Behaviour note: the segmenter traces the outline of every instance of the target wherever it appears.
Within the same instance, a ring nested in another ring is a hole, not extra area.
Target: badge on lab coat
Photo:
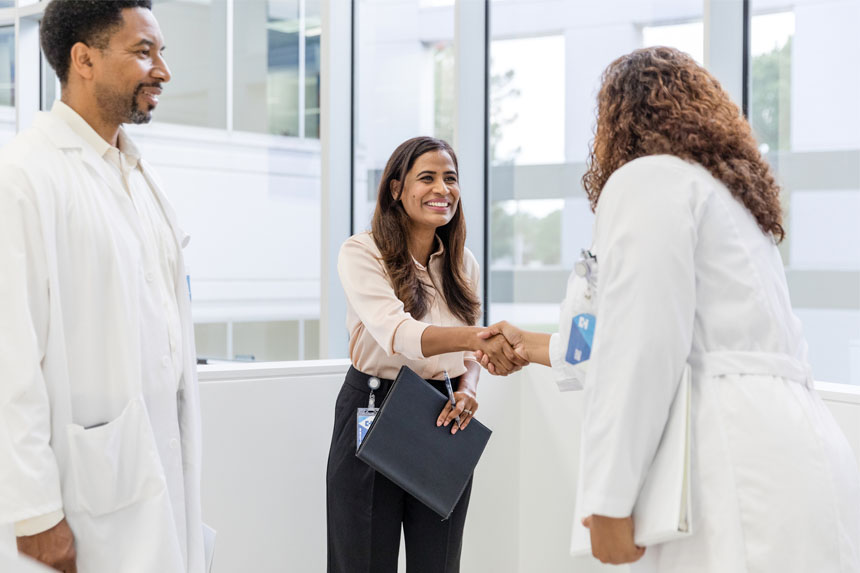
[[[571,324],[568,346],[565,358],[567,362],[573,365],[579,364],[588,360],[590,356],[594,335],[596,318],[593,314],[584,313],[575,316],[572,321]]]
[[[569,278],[566,295],[560,310],[558,336],[554,336],[550,346],[551,360],[556,383],[561,391],[581,390],[584,384],[593,343],[596,323],[597,256],[590,250],[582,250],[582,257],[577,263]]]

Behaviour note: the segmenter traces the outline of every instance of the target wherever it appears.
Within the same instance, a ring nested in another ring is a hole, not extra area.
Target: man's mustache
[[[159,82],[154,82],[152,83],[142,83],[137,86],[134,93],[135,96],[139,95],[141,91],[145,88],[156,88],[160,90],[162,89],[162,84]]]

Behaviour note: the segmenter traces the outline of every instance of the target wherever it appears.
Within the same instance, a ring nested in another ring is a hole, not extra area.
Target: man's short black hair
[[[40,37],[41,46],[46,58],[63,85],[67,83],[71,57],[70,50],[78,41],[100,50],[107,47],[111,33],[122,23],[122,10],[126,8],[143,8],[151,10],[153,0],[52,0],[45,10],[41,24]]]

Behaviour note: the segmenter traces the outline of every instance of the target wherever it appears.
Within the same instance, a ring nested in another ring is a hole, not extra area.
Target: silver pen
[[[451,381],[447,372],[447,369],[443,371],[444,376],[445,384],[449,397],[450,402],[452,406],[452,410],[456,408],[456,402],[453,391]],[[459,415],[455,417],[456,424],[457,422],[458,429],[462,429],[460,416]]]

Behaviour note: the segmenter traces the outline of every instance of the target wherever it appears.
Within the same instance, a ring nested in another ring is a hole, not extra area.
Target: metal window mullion
[[[743,107],[744,91],[744,13],[746,0],[704,0],[703,12],[705,67],[716,77],[738,106]]]
[[[39,60],[40,59],[38,9],[23,10],[19,8],[16,13],[15,24],[15,69],[14,92],[16,116],[16,128],[18,132],[31,125],[37,111],[39,111],[41,99],[40,94],[40,69]]]
[[[299,0],[299,41],[298,84],[298,135],[301,139],[305,137],[305,109],[306,61],[306,0]]]
[[[460,170],[460,184],[462,189],[475,189],[476,193],[464,193],[461,198],[468,230],[467,245],[485,270],[488,263],[486,244],[487,176],[486,162],[487,156],[487,137],[485,132],[487,127],[487,80],[488,66],[486,33],[488,29],[487,21],[489,1],[482,2],[455,2],[455,114],[454,147],[458,155]],[[485,296],[484,307],[487,311],[487,301]]]
[[[743,0],[742,15],[743,20],[742,27],[742,99],[741,104],[743,115],[749,119],[751,90],[751,72],[750,68],[751,48],[751,0]]]
[[[490,80],[491,76],[490,63],[491,35],[491,0],[485,0],[484,29],[485,38],[484,49],[484,180],[483,194],[484,198],[483,225],[483,258],[481,262],[483,271],[483,290],[482,295],[484,303],[483,323],[486,327],[489,322],[490,290],[490,281],[491,247],[490,243],[491,237],[491,201],[489,185],[490,179]]]
[[[226,0],[226,56],[225,60],[226,72],[226,131],[230,134],[234,129],[234,119],[233,115],[234,101],[234,11],[235,7],[234,0]]]
[[[354,36],[355,2],[348,0],[323,0],[321,4],[322,34],[320,38],[321,58],[321,77],[326,79],[321,83],[320,102],[320,136],[322,176],[320,209],[321,223],[320,358],[334,358],[348,356],[348,336],[342,322],[346,312],[346,299],[336,271],[337,258],[341,244],[349,237],[351,222],[350,204],[352,199],[354,138],[353,128],[354,84]]]

